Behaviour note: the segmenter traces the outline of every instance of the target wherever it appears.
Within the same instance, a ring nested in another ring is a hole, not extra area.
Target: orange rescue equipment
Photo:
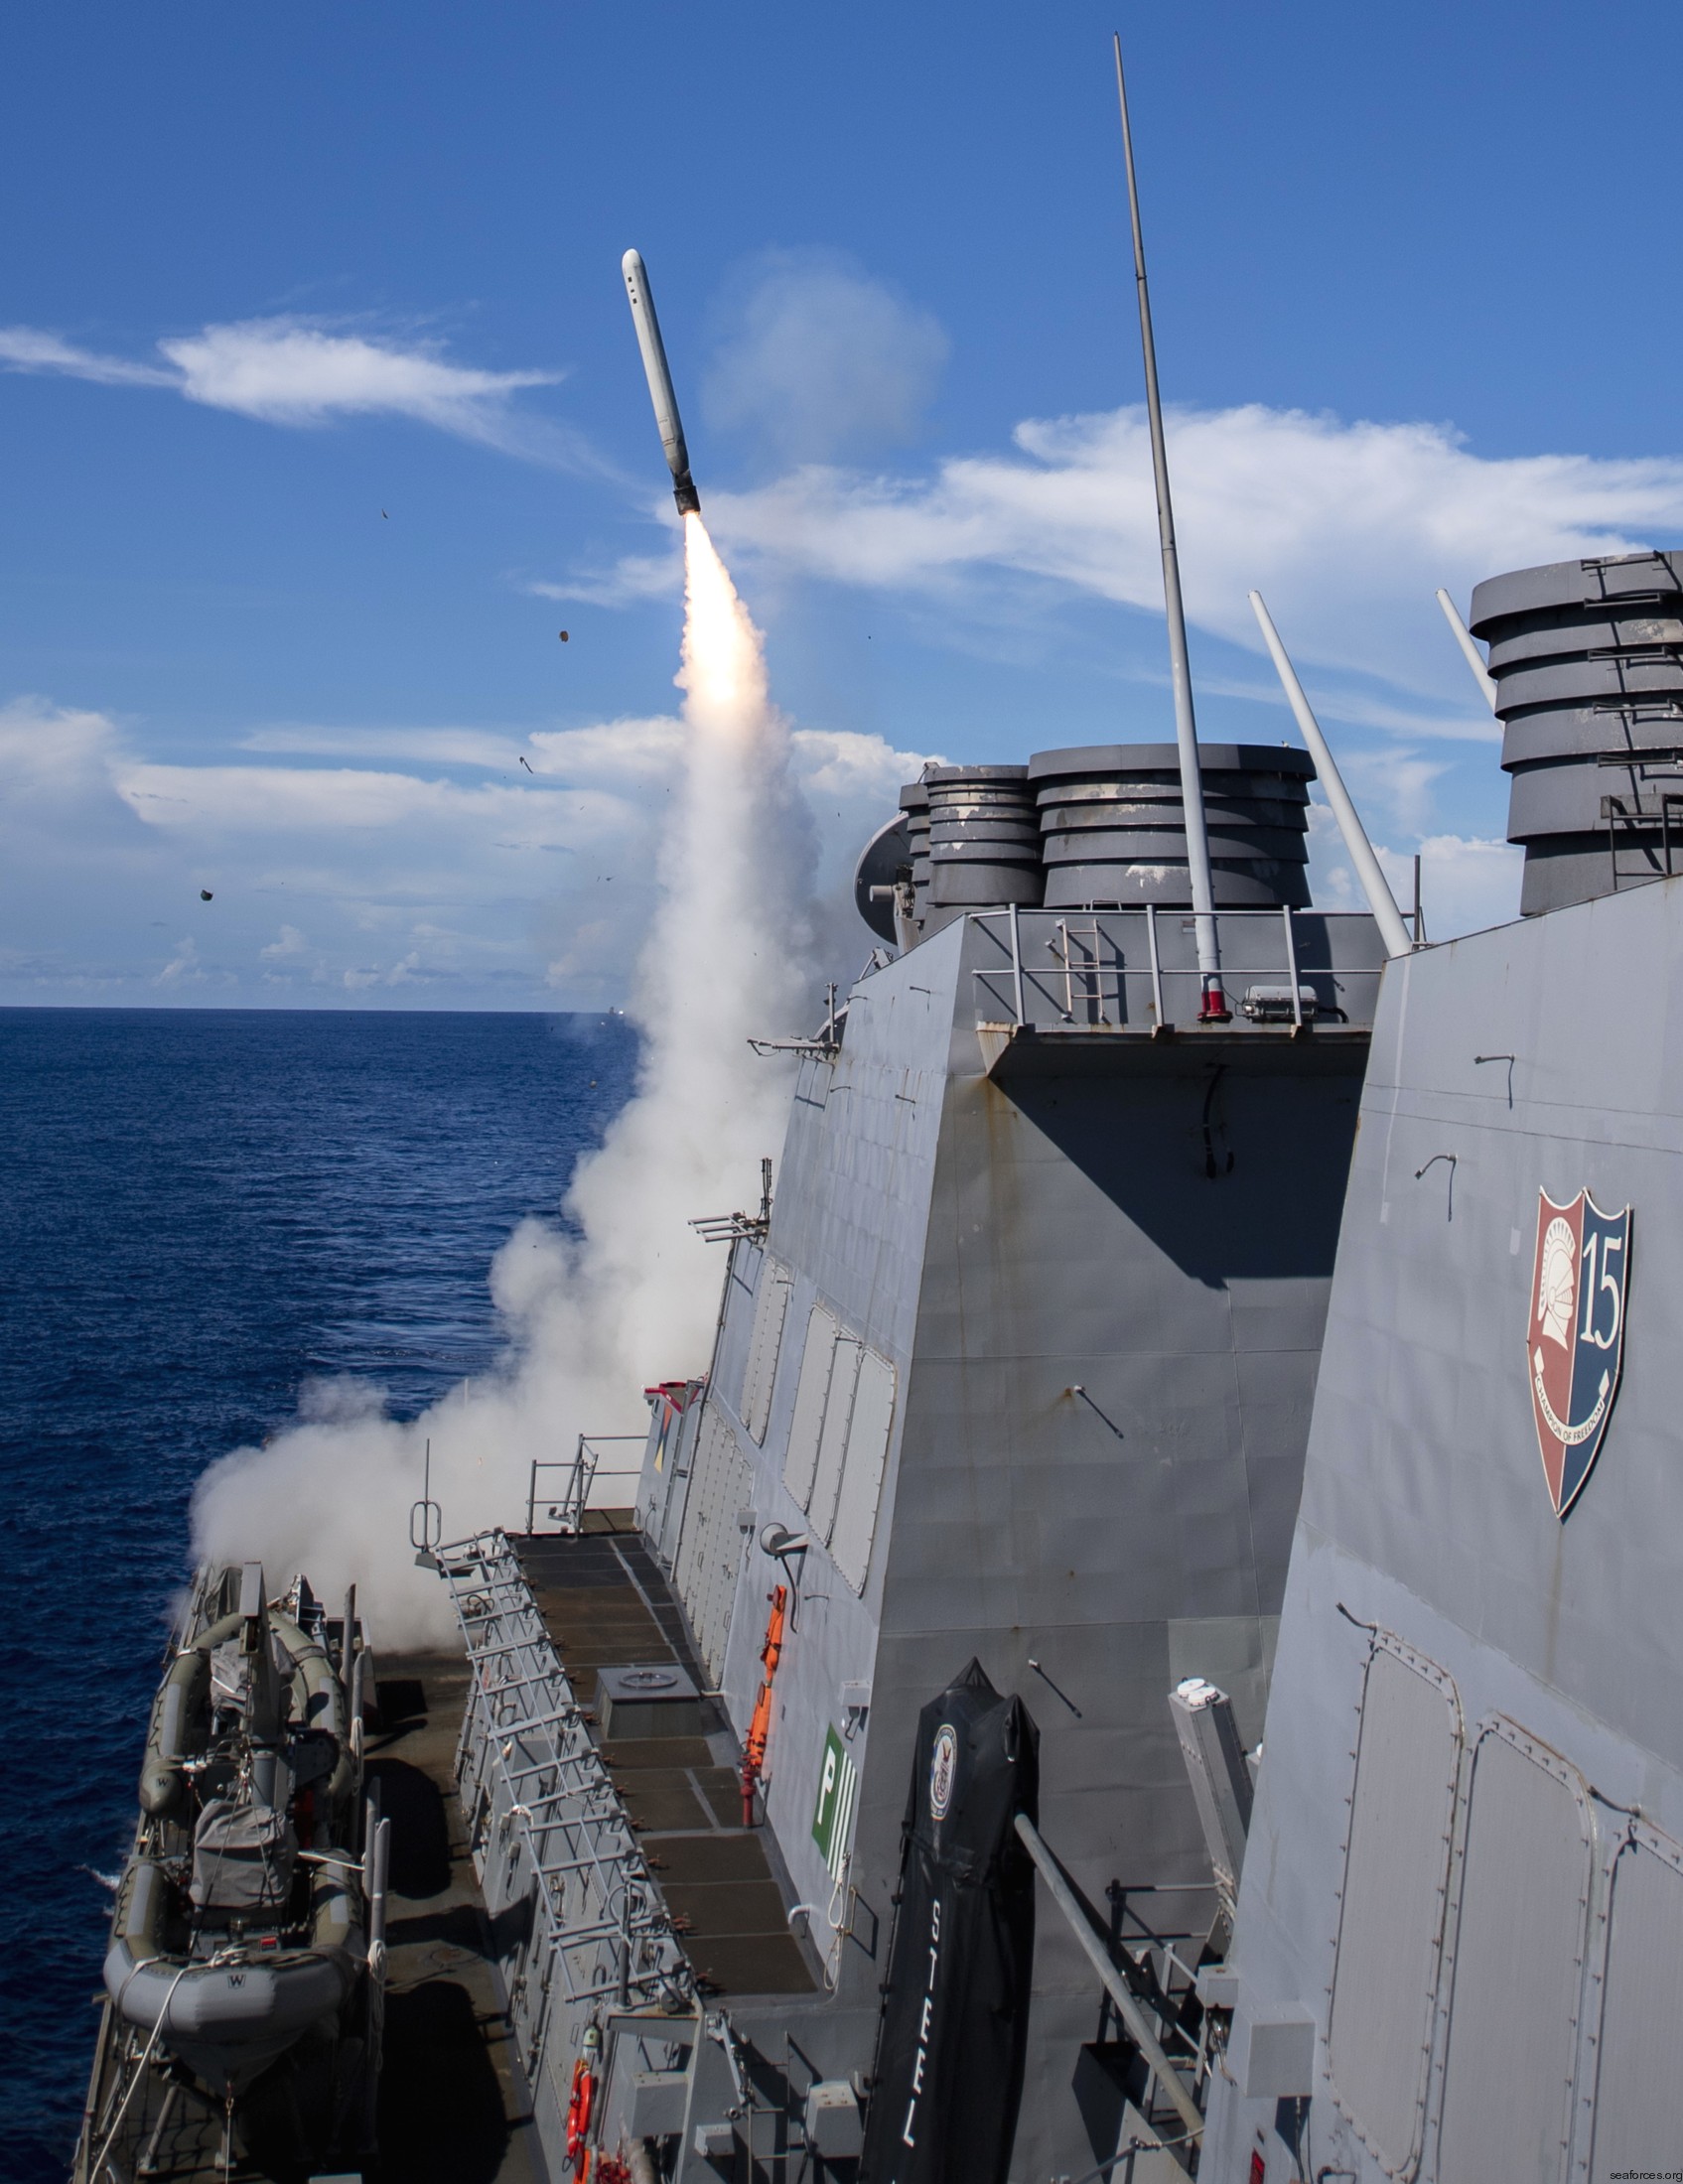
[[[746,1741],[742,1764],[743,1826],[754,1827],[754,1795],[763,1771],[771,1724],[771,1687],[779,1660],[784,1630],[788,1587],[779,1583],[769,1597],[771,1605],[767,1634],[760,1656],[765,1672],[758,1694]]]
[[[589,2158],[587,2140],[593,2114],[596,2084],[588,2055],[581,2055],[575,2065],[566,2116],[566,2152],[572,2163],[575,2180],[584,2178]]]

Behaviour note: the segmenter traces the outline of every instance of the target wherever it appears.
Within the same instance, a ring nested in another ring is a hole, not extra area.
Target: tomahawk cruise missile
[[[692,479],[685,440],[647,275],[639,251],[630,248],[623,257],[622,267],[664,454],[674,480],[674,497],[680,513],[700,512],[699,494]]]

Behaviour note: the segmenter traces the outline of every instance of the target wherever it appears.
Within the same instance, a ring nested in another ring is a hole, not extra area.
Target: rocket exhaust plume
[[[813,823],[790,773],[788,726],[769,697],[763,642],[692,504],[685,510],[686,608],[681,670],[686,755],[658,865],[659,900],[638,960],[630,1012],[643,1037],[636,1090],[596,1151],[578,1164],[563,1207],[565,1222],[522,1220],[493,1260],[490,1284],[508,1340],[500,1364],[408,1423],[386,1417],[379,1390],[347,1379],[305,1389],[298,1422],[263,1447],[240,1448],[209,1469],[194,1499],[194,1546],[198,1558],[305,1570],[325,1593],[356,1580],[386,1646],[451,1639],[456,1628],[444,1585],[415,1564],[408,1529],[431,1442],[431,1483],[447,1542],[523,1519],[531,1460],[570,1456],[579,1433],[639,1433],[647,1423],[641,1388],[707,1370],[722,1267],[688,1227],[688,1217],[741,1201],[782,1140],[790,1084],[783,1064],[752,1053],[749,1037],[799,1021],[815,987],[811,877],[817,862]],[[674,409],[669,460],[694,500]]]
[[[623,256],[622,267],[663,451],[674,481],[674,496],[680,515],[699,514],[700,500],[690,473],[689,458],[645,266],[638,251],[630,248]]]

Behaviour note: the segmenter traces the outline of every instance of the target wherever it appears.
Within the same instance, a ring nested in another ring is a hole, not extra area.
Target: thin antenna
[[[1113,36],[1160,534],[1179,757],[1201,995],[1199,1021],[1224,1022],[1230,1018],[1222,993],[1210,864],[1188,648],[1132,143],[1119,33]]]
[[[1388,957],[1410,953],[1411,944],[1406,926],[1332,752],[1259,591],[1252,590],[1249,599],[1288,699],[1314,760],[1327,800],[1340,831],[1348,857],[1369,903]]]
[[[1439,588],[1435,595],[1447,621],[1492,713],[1496,711],[1497,687],[1477,649],[1473,639],[1447,590]]]

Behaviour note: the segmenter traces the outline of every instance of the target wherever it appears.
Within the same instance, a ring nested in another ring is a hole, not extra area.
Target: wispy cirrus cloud
[[[1168,424],[1188,614],[1205,629],[1253,651],[1261,649],[1245,596],[1253,585],[1266,592],[1288,642],[1321,663],[1382,677],[1400,689],[1426,694],[1446,685],[1446,649],[1420,645],[1418,609],[1444,584],[1464,600],[1474,582],[1501,569],[1555,559],[1618,553],[1683,529],[1683,460],[1669,456],[1614,460],[1569,455],[1483,458],[1447,425],[1361,423],[1251,404],[1223,411],[1175,411]],[[1006,575],[1160,613],[1162,582],[1145,414],[1134,409],[1020,424],[1010,453],[951,459],[914,478],[807,464],[754,492],[710,494],[709,520],[721,544],[849,588],[913,590],[961,606],[966,593]]]
[[[495,371],[454,362],[437,341],[380,337],[331,322],[281,315],[208,326],[195,335],[163,338],[155,345],[163,364],[100,353],[26,325],[0,328],[0,367],[15,372],[68,376],[99,384],[172,390],[191,402],[292,429],[315,429],[349,417],[396,416],[523,458],[571,467],[601,467],[577,435],[515,406],[516,395],[558,383],[563,374],[550,370]]]
[[[72,377],[100,384],[179,387],[179,374],[165,368],[88,351],[50,333],[26,327],[0,327],[0,365],[15,372],[54,374]]]
[[[614,609],[651,599],[680,596],[683,582],[682,549],[675,545],[669,553],[653,556],[625,556],[606,570],[582,570],[561,581],[529,580],[518,587],[529,596]]]
[[[1294,655],[1341,679],[1316,692],[1334,717],[1393,736],[1485,741],[1491,726],[1432,603],[1440,584],[1465,603],[1474,582],[1508,567],[1632,550],[1683,535],[1683,459],[1665,455],[1618,460],[1570,455],[1483,457],[1448,424],[1366,422],[1251,404],[1220,411],[1175,410],[1168,421],[1187,609],[1196,626],[1255,655],[1261,648],[1246,593],[1263,590]],[[709,489],[708,525],[730,556],[774,572],[912,600],[954,643],[1006,621],[1048,631],[1058,600],[1098,599],[1161,614],[1162,581],[1147,422],[1140,408],[1020,423],[1006,451],[951,458],[918,471],[806,462],[750,490]],[[615,607],[665,591],[673,580],[665,558],[636,556],[528,591]],[[1266,669],[1256,685],[1233,694],[1278,698]]]

